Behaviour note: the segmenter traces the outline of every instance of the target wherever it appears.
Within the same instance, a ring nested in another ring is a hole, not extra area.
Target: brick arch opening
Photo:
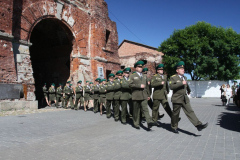
[[[35,82],[35,91],[36,99],[38,100],[40,108],[47,105],[42,102],[43,96],[42,87],[44,83],[47,83],[47,87],[49,87],[51,83],[55,83],[57,89],[59,83],[65,84],[68,79],[69,79],[70,75],[70,56],[73,49],[73,42],[74,38],[72,33],[70,29],[60,20],[51,18],[47,18],[42,20],[35,25],[31,32],[30,41],[33,44],[30,48],[30,56],[32,64],[33,71],[33,75]]]

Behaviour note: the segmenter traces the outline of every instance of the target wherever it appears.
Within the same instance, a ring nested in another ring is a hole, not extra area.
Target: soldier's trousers
[[[153,121],[156,122],[158,120],[159,110],[160,103],[161,103],[165,111],[166,111],[170,118],[172,117],[172,111],[167,100],[166,99],[162,100],[155,100],[157,99],[153,100],[152,116]]]
[[[113,105],[113,100],[106,100],[106,116],[107,118],[111,117],[111,105]]]
[[[180,109],[182,108],[185,113],[187,117],[194,126],[195,126],[203,124],[199,121],[191,107],[190,103],[185,104],[184,102],[182,103],[173,103],[173,109],[171,121],[171,126],[173,129],[177,129],[178,127],[178,123],[179,119]]]
[[[152,109],[153,108],[153,104],[154,104],[152,99],[151,97],[148,101],[148,106]]]
[[[126,121],[126,117],[127,115],[132,116],[133,114],[133,104],[132,99],[128,99],[130,100],[121,100],[121,109],[122,107],[121,118],[122,122],[125,123]],[[129,105],[129,111],[128,113],[127,104]]]
[[[148,103],[147,101],[149,100],[133,100],[133,123],[135,127],[139,127],[140,115],[140,109],[142,109],[142,111],[146,119],[147,123],[148,123],[152,122],[152,118],[150,116],[148,109]]]
[[[67,108],[68,102],[69,100],[70,102],[71,108],[73,109],[74,108],[72,96],[65,96],[65,108]]]
[[[98,112],[98,109],[100,105],[99,100],[100,99],[94,99],[94,105],[93,112]]]
[[[120,104],[120,100],[118,99],[114,99],[114,108],[113,106],[114,112],[114,116],[115,120],[119,120],[119,116]]]
[[[64,107],[64,101],[63,97],[57,97],[56,100],[56,107],[58,107],[59,100],[60,101],[62,102],[62,106],[60,107]]]
[[[76,100],[75,100],[75,106],[74,107],[75,109],[78,109],[78,103],[80,99],[80,106],[81,104],[84,104],[84,100],[83,100],[83,97],[76,97]],[[81,106],[80,107],[81,107]]]
[[[151,98],[148,100],[148,105],[152,110],[153,108],[153,102]],[[140,110],[142,118],[146,118],[145,117],[143,113],[142,110]]]

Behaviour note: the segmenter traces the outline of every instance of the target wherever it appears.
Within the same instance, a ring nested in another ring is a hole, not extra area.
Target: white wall
[[[222,81],[215,80],[211,81],[188,81],[189,86],[191,90],[191,94],[188,96],[193,98],[196,97],[198,98],[203,97],[219,97],[219,99],[221,95],[220,88],[222,84],[227,84],[227,81]],[[168,97],[171,97],[172,95],[172,90],[170,90],[170,94],[169,92]]]

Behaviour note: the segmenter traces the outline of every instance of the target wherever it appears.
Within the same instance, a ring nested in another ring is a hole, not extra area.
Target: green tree
[[[239,65],[240,45],[240,35],[230,28],[217,27],[205,22],[199,22],[194,25],[189,26],[184,29],[178,30],[174,30],[173,34],[166,40],[161,44],[158,50],[164,53],[163,60],[164,65],[165,63],[165,69],[169,76],[175,73],[174,65],[181,60],[185,62],[185,72],[191,75],[191,80],[199,80],[203,78],[211,80],[227,80],[236,78],[239,74],[240,69]]]

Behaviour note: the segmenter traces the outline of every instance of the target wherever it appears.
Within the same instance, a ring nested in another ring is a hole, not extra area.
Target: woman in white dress
[[[225,89],[227,102],[226,105],[228,106],[230,102],[230,99],[232,95],[232,89],[231,89],[229,84],[228,83],[226,90]]]

